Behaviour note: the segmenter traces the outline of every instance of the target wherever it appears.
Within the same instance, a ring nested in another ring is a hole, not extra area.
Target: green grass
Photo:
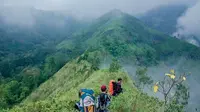
[[[7,111],[10,112],[72,112],[76,111],[73,108],[75,102],[79,100],[78,97],[78,93],[79,89],[84,88],[90,88],[94,90],[96,95],[98,95],[100,91],[99,89],[102,84],[108,84],[111,79],[116,79],[120,76],[123,80],[124,93],[112,98],[112,101],[110,107],[110,111],[113,112],[155,112],[160,108],[161,102],[157,99],[149,96],[137,90],[133,84],[133,82],[125,72],[120,72],[111,73],[107,70],[103,70],[93,71],[91,67],[91,64],[86,61],[82,61],[78,63],[74,60],[65,65],[62,69],[58,72],[49,80],[43,84],[28,97],[24,102]]]

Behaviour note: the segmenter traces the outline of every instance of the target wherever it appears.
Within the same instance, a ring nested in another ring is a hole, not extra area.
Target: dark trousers
[[[107,109],[105,110],[97,110],[97,112],[109,112],[109,110]]]

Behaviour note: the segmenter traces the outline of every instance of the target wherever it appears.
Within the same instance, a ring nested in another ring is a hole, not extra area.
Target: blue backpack
[[[81,104],[83,108],[82,108],[81,112],[95,112],[95,100],[94,91],[90,89],[81,89],[80,92],[80,96],[81,100],[80,103],[81,103],[80,106]]]

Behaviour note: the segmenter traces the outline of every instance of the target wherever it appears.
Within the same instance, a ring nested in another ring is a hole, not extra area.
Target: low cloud
[[[196,4],[189,8],[188,9],[183,16],[181,16],[178,20],[177,29],[177,33],[176,31],[175,35],[186,36],[194,36],[198,37],[199,41],[200,39],[200,13],[199,15],[200,7],[200,2],[199,0]]]
[[[122,11],[133,15],[136,14],[145,12],[153,8],[157,7],[161,5],[174,4],[190,4],[195,3],[196,0],[147,0],[149,1],[143,0],[83,0],[33,0],[0,0],[0,16],[3,16],[5,22],[14,24],[12,23],[22,24],[30,26],[30,25],[34,24],[34,18],[31,14],[32,9],[48,10],[55,11],[63,13],[69,13],[83,19],[88,18],[94,18],[98,17],[107,12],[113,9],[118,9],[122,10]],[[6,11],[10,10],[10,12],[5,12],[6,9]]]

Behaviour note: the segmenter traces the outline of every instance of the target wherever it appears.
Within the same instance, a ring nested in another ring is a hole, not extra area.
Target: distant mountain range
[[[141,21],[142,21],[148,26],[152,28],[167,34],[170,35],[171,35],[176,32],[177,28],[176,26],[177,24],[177,20],[186,12],[189,7],[185,5],[167,5],[165,6],[161,6],[153,9],[138,17]],[[176,37],[180,39],[184,40],[197,46],[200,46],[199,40],[200,39],[192,35],[188,36],[181,35],[177,34]]]

